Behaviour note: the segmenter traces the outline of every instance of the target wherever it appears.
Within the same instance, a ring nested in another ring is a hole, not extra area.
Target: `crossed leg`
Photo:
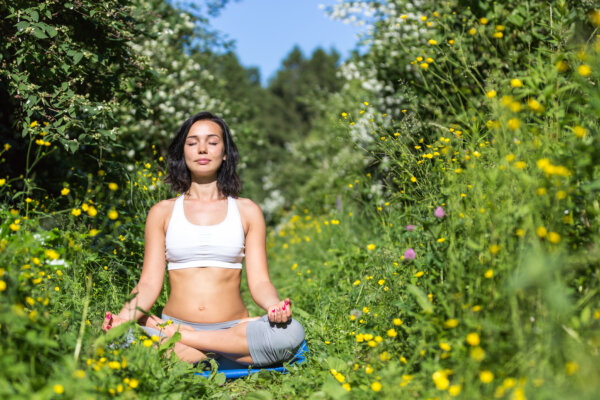
[[[212,352],[217,353],[227,358],[242,364],[252,364],[253,362],[248,347],[246,335],[246,327],[249,321],[261,318],[259,317],[241,319],[237,325],[227,329],[212,331],[198,331],[186,325],[174,324],[165,324],[165,321],[156,316],[150,316],[139,322],[143,325],[160,331],[168,337],[172,336],[178,331],[181,335],[181,340],[175,344],[174,351],[181,360],[193,363],[201,360],[207,358],[205,352]]]

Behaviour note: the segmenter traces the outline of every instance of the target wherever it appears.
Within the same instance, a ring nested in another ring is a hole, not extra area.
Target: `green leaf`
[[[124,335],[124,334],[136,323],[132,321],[128,321],[111,329],[105,334],[102,335],[95,340],[94,345],[95,348],[102,347],[107,343],[111,342],[120,337]]]
[[[590,192],[600,190],[600,179],[597,180],[588,184],[582,185],[582,190],[586,192]]]
[[[78,150],[79,146],[78,142],[73,141],[69,141],[68,144],[68,149],[71,153],[75,153]]]
[[[263,390],[257,390],[259,391],[254,391],[245,395],[246,400],[247,399],[258,400],[273,400],[273,398],[270,392]]]
[[[214,378],[213,380],[217,385],[221,385],[225,384],[226,380],[226,377],[224,373],[217,373]]]
[[[321,390],[334,399],[339,399],[345,397],[348,393],[338,382],[331,378],[326,381],[322,386]]]
[[[56,36],[58,32],[57,31],[53,26],[47,25],[46,24],[45,29],[46,31],[51,38],[55,37]]]
[[[341,359],[334,357],[328,357],[327,359],[327,363],[329,367],[329,369],[334,369],[338,371],[342,371],[346,369],[347,365],[345,361]]]
[[[48,38],[48,37],[44,31],[37,27],[35,27],[33,31],[34,36],[38,38],[39,39],[43,39]]]
[[[162,343],[159,347],[159,354],[163,355],[162,354],[173,347],[175,343],[176,343],[181,340],[181,336],[180,332],[176,332],[174,335],[167,340]]]
[[[21,21],[15,25],[18,30],[23,30],[29,26],[30,25],[29,22],[25,21]]]
[[[518,27],[521,27],[524,21],[524,20],[520,15],[516,14],[512,13],[514,14],[509,15],[507,19],[510,22]]]
[[[415,298],[417,302],[421,307],[426,314],[429,314],[433,312],[433,308],[430,301],[422,290],[413,285],[408,285],[407,289]]]
[[[580,318],[582,323],[586,325],[589,323],[591,316],[591,310],[589,306],[587,306],[582,310]]]
[[[74,53],[73,58],[74,64],[78,64],[81,59],[82,59],[83,55],[83,53],[79,52],[75,52],[75,55]]]
[[[38,22],[39,20],[39,14],[38,12],[34,10],[35,11],[33,11],[29,14],[34,22]]]

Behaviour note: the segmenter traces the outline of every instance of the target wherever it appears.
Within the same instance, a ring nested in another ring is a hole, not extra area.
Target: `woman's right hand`
[[[102,325],[102,330],[106,332],[111,329],[111,328],[119,325],[125,322],[127,322],[127,320],[123,319],[109,311],[108,310],[105,314],[105,318]]]

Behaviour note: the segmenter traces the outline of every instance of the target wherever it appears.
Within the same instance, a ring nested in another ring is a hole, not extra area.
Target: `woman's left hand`
[[[267,311],[270,322],[275,323],[285,323],[291,320],[291,302],[289,298],[287,298],[280,302],[268,307]]]

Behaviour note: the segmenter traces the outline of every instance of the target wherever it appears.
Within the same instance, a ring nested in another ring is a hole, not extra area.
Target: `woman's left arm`
[[[259,206],[249,200],[244,200],[241,209],[247,224],[247,231],[245,241],[245,260],[248,285],[251,295],[256,304],[266,310],[270,321],[276,323],[287,322],[291,317],[290,298],[280,300],[276,290],[270,280],[267,261],[266,250],[266,228],[263,214]]]

